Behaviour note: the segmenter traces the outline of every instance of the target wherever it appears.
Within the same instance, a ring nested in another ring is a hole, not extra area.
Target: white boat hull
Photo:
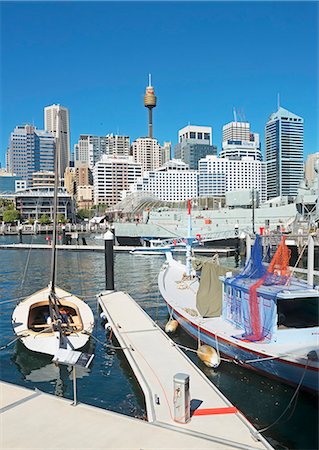
[[[62,340],[59,332],[47,327],[40,326],[40,331],[30,326],[30,311],[34,305],[39,304],[45,306],[49,304],[48,300],[49,288],[45,288],[26,298],[17,305],[12,316],[12,324],[15,334],[28,349],[35,352],[51,355],[55,355],[57,351],[60,347],[75,350],[82,348],[88,341],[94,326],[94,316],[89,306],[83,301],[77,297],[59,288],[56,288],[56,293],[60,300],[61,306],[70,307],[74,308],[78,313],[80,323],[78,328],[74,327],[74,331],[70,331],[62,334]]]
[[[196,293],[198,286],[198,281],[193,281],[189,289],[185,288],[185,282],[180,290],[178,284],[185,272],[185,266],[171,259],[169,263],[165,264],[159,275],[159,287],[161,294],[166,302],[170,313],[179,323],[184,330],[196,340],[200,337],[201,342],[219,350],[221,354],[236,362],[270,377],[278,378],[289,384],[298,385],[302,378],[302,388],[314,392],[318,393],[318,375],[319,365],[318,360],[312,360],[307,358],[308,353],[314,350],[318,350],[318,340],[319,332],[318,327],[309,329],[303,341],[296,333],[300,330],[282,330],[281,334],[286,332],[285,340],[289,342],[276,342],[272,343],[244,341],[233,337],[239,334],[239,330],[226,322],[220,317],[203,319],[198,313],[195,317],[196,307]],[[291,336],[290,340],[288,332]]]

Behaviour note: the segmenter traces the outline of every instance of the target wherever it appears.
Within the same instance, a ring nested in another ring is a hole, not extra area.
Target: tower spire
[[[280,105],[280,93],[277,93],[277,107],[279,111]]]

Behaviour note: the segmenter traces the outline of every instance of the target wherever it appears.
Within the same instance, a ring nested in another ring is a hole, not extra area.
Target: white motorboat
[[[308,264],[308,281],[295,278],[287,269],[289,251],[283,240],[268,268],[263,265],[260,239],[257,237],[250,258],[241,274],[233,276],[229,268],[222,270],[221,266],[210,262],[200,276],[191,266],[190,251],[185,265],[174,260],[171,254],[167,254],[167,260],[160,271],[158,281],[160,291],[168,307],[171,320],[175,319],[188,334],[198,341],[199,355],[204,361],[210,358],[203,353],[211,353],[216,360],[220,362],[220,356],[271,377],[275,377],[313,392],[318,392],[319,350],[319,329],[318,322],[319,288],[313,284],[313,269]],[[313,263],[313,241],[309,237],[308,262]]]

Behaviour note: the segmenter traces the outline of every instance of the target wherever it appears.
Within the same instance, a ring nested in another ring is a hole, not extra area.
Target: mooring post
[[[113,245],[114,241],[114,237],[113,233],[109,230],[107,230],[104,235],[104,241],[105,263],[105,272],[106,290],[114,290],[114,250]]]
[[[22,234],[22,228],[23,228],[20,224],[18,228],[19,239],[19,243],[21,244],[23,243]]]
[[[66,229],[65,225],[62,225],[62,244],[65,245],[66,245]]]

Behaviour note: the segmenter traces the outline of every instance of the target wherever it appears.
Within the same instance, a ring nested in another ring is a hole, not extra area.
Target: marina
[[[201,436],[215,444],[223,445],[225,449],[229,447],[246,448],[271,448],[263,438],[254,432],[249,423],[230,403],[185,356],[166,335],[145,313],[134,301],[130,296],[123,292],[107,292],[99,294],[99,303],[108,320],[108,324],[115,335],[141,386],[145,396],[148,421],[158,423],[170,429],[182,429],[184,433],[194,436]],[[176,384],[173,388],[173,379],[180,373],[188,375],[190,386],[190,399],[176,406],[179,400],[178,389],[182,390],[182,385]],[[203,411],[203,415],[195,415]],[[232,429],[231,436],[228,429]],[[261,440],[258,444],[255,439]]]
[[[96,329],[88,351],[95,354],[91,369],[77,375],[78,393],[79,401],[84,403],[135,417],[144,417],[146,413],[142,392],[136,383],[135,378],[125,358],[118,352],[104,346],[105,338],[104,328],[99,325]],[[262,428],[274,422],[286,407],[294,394],[294,389],[250,372],[243,368],[222,363],[218,369],[209,369],[200,362],[194,352],[186,352],[188,356],[238,409],[258,428]],[[70,400],[73,396],[71,375],[64,366],[58,371],[47,357],[30,355],[18,342],[0,351],[1,379],[32,389],[37,388],[45,392],[60,395]],[[167,309],[160,296],[157,286],[157,276],[163,262],[162,258],[136,258],[126,253],[115,253],[115,285],[117,289],[128,292],[163,330],[167,321]],[[58,279],[68,280],[58,284],[86,300],[94,311],[96,311],[96,293],[104,289],[104,271],[103,252],[87,252],[85,258],[81,257],[81,252],[59,252],[58,257],[59,270]],[[283,418],[278,424],[263,434],[275,448],[279,449],[283,447],[312,449],[317,447],[317,400],[304,393],[299,393],[297,405],[288,422]],[[2,330],[1,346],[14,338],[10,323],[10,317],[14,304],[10,299],[21,296],[21,290],[28,253],[17,250],[2,250],[1,283],[0,287],[1,307],[0,325]],[[28,271],[35,274],[31,281],[27,277],[23,284],[23,292],[28,293],[42,287],[47,278],[45,268],[46,262],[49,258],[49,252],[33,250],[30,258]],[[175,342],[187,347],[194,348],[193,341],[180,329],[173,338]],[[234,267],[234,257],[222,258],[230,267]],[[303,433],[295,433],[301,423],[303,428]]]

